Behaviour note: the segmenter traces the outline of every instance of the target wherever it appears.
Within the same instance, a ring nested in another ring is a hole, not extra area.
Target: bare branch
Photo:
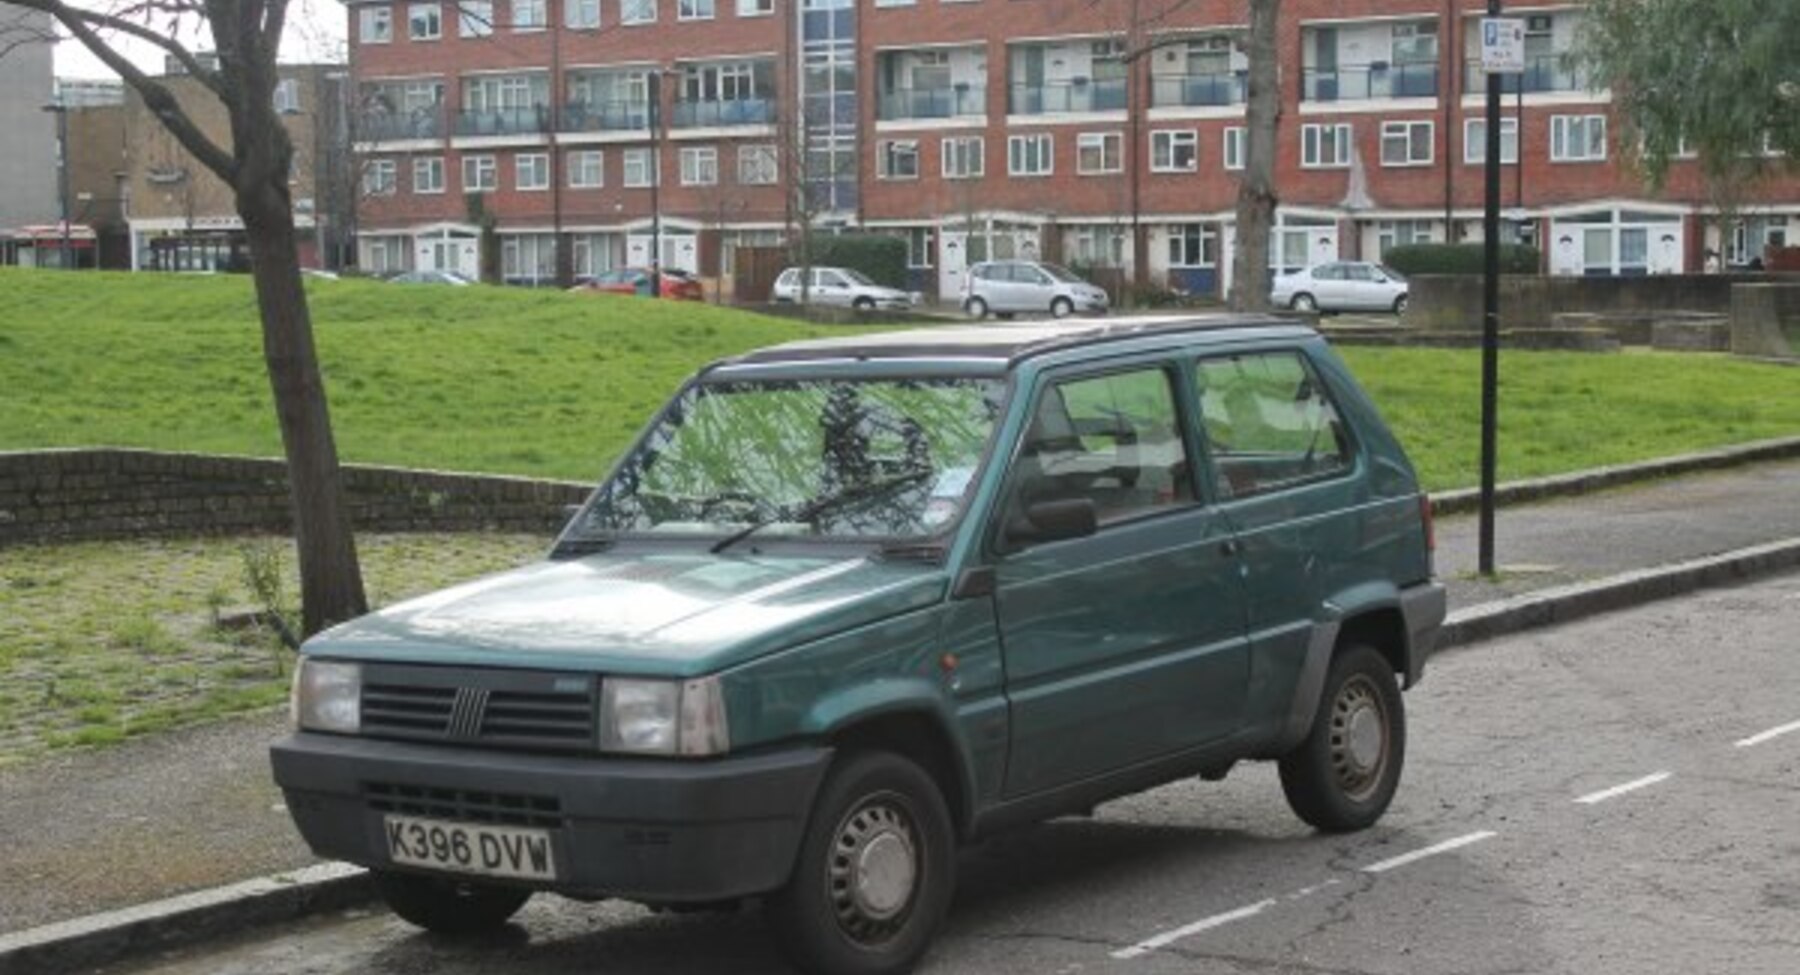
[[[70,10],[97,30],[115,31],[156,46],[176,59],[187,73],[197,79],[224,102],[226,94],[217,72],[203,65],[189,50],[174,39],[130,18],[131,14],[107,14],[91,9]],[[47,10],[67,25],[63,18],[49,8],[53,6],[68,6],[63,3],[40,3],[33,0],[23,0],[15,5]]]

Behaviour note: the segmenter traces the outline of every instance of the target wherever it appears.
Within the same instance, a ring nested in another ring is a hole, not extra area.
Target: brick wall
[[[291,531],[285,462],[258,458],[167,453],[125,449],[82,449],[0,453],[0,547],[16,543],[139,537],[150,535],[230,534]],[[552,533],[562,526],[564,506],[584,501],[591,484],[348,465],[343,469],[355,528],[366,531],[449,531],[494,530]]]
[[[1702,312],[1725,316],[1731,309],[1736,285],[1778,283],[1788,279],[1780,275],[1690,275],[1634,277],[1586,277],[1504,276],[1500,283],[1500,315],[1503,328],[1549,327],[1555,315],[1574,313],[1607,313]],[[1478,275],[1418,275],[1411,277],[1406,323],[1429,329],[1473,330],[1482,327],[1482,278]]]

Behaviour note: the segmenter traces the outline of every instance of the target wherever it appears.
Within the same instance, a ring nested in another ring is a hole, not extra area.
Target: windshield
[[[841,273],[855,283],[861,285],[879,287],[879,285],[865,274],[858,270],[852,269],[842,269]]]
[[[1385,264],[1381,264],[1376,266],[1380,273],[1384,275],[1391,281],[1399,283],[1406,283],[1406,277]]]
[[[687,388],[599,492],[571,534],[578,541],[629,535],[665,537],[728,538],[754,526],[757,538],[850,539],[901,539],[937,535],[959,517],[1000,412],[1005,383],[997,379],[941,378],[869,381],[813,380],[704,383]]]
[[[1067,283],[1085,283],[1081,278],[1066,269],[1054,264],[1045,263],[1038,266],[1044,271],[1059,281]]]

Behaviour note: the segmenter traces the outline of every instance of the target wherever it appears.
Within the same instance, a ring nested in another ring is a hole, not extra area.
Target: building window
[[[488,155],[465,156],[462,160],[462,187],[465,193],[489,192],[497,189],[497,166],[495,157]]]
[[[678,0],[678,20],[707,20],[714,19],[716,12],[716,0]]]
[[[457,4],[459,28],[459,36],[466,38],[476,38],[490,36],[494,29],[493,5],[491,0],[462,0]]]
[[[716,147],[685,147],[680,150],[680,181],[683,186],[706,186],[715,185],[718,181],[718,160]]]
[[[1101,267],[1124,267],[1125,232],[1117,227],[1088,225],[1075,228],[1072,234],[1068,236],[1065,256],[1070,262]]]
[[[364,171],[363,192],[365,196],[393,196],[397,190],[397,166],[394,160],[379,159],[370,161]]]
[[[738,183],[746,185],[774,185],[778,180],[779,170],[775,145],[760,144],[758,145],[742,145],[737,148],[737,161]]]
[[[1583,116],[1554,116],[1551,120],[1551,161],[1556,162],[1574,162],[1603,161],[1607,157],[1606,134],[1606,118],[1600,115]]]
[[[1192,130],[1179,131],[1152,131],[1151,136],[1151,172],[1192,172],[1197,169],[1198,141],[1197,132]]]
[[[738,17],[753,17],[773,14],[774,0],[736,0],[736,12]]]
[[[414,41],[437,40],[442,36],[442,12],[440,3],[414,3],[409,6],[408,29],[409,38]]]
[[[570,188],[596,188],[604,186],[604,155],[602,150],[570,150],[566,157],[566,165],[568,169],[568,184]]]
[[[522,154],[515,155],[515,166],[516,188],[522,191],[534,191],[548,189],[550,185],[548,155],[541,153]]]
[[[541,30],[547,26],[547,0],[512,0],[513,26],[514,30]]]
[[[1384,260],[1387,253],[1396,247],[1434,242],[1434,223],[1429,220],[1398,220],[1396,221],[1381,221],[1378,225],[1377,260]]]
[[[886,140],[878,143],[877,162],[877,178],[892,180],[908,180],[917,179],[919,175],[919,157],[918,142],[914,140]]]
[[[518,234],[502,236],[502,275],[507,284],[536,285],[554,281],[556,273],[556,237],[552,234]]]
[[[1486,138],[1487,128],[1485,119],[1470,119],[1465,121],[1464,160],[1466,164],[1483,164],[1486,158]],[[1501,138],[1500,159],[1503,164],[1516,164],[1519,158],[1518,127],[1519,120],[1515,118],[1502,118],[1501,123]]]
[[[1350,152],[1352,128],[1348,123],[1332,124],[1310,124],[1302,127],[1302,167],[1307,168],[1344,168],[1350,166]]]
[[[292,78],[279,79],[276,85],[273,96],[273,106],[275,111],[280,114],[297,114],[301,111],[299,84],[298,79]]]
[[[654,173],[652,150],[645,148],[624,150],[622,157],[622,182],[625,187],[634,188],[642,188],[650,186]]]
[[[1171,224],[1167,229],[1168,237],[1168,267],[1182,269],[1215,267],[1217,262],[1217,234],[1211,227],[1199,223]]]
[[[598,29],[601,25],[601,0],[566,0],[566,23],[570,29]]]
[[[652,23],[657,20],[657,0],[621,0],[620,17],[622,23],[627,25]]]
[[[438,194],[444,192],[444,166],[442,157],[414,158],[412,165],[413,190],[415,194]]]
[[[1236,126],[1225,128],[1223,132],[1223,167],[1229,171],[1242,171],[1245,167],[1247,131],[1245,127]]]
[[[909,269],[927,269],[933,267],[934,232],[928,227],[907,228],[903,233],[907,246],[907,265]]]
[[[943,177],[947,179],[971,179],[984,177],[984,154],[985,138],[980,136],[947,137],[941,141],[941,165]]]
[[[1399,122],[1384,122],[1382,126],[1381,157],[1382,165],[1388,167],[1427,166],[1434,161],[1434,123],[1430,121],[1403,121]]]
[[[391,42],[393,33],[392,10],[387,6],[362,7],[359,12],[359,28],[358,37],[363,44],[383,44]]]
[[[1078,137],[1077,173],[1083,175],[1094,175],[1118,173],[1122,171],[1122,135],[1116,132],[1102,133],[1082,133]]]
[[[1047,176],[1053,173],[1053,139],[1050,134],[1010,135],[1008,142],[1008,172],[1014,176]]]

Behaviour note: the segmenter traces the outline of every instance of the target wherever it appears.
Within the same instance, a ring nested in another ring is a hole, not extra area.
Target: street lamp
[[[58,194],[61,217],[61,240],[60,263],[64,269],[71,269],[74,265],[72,258],[71,227],[71,208],[69,200],[70,183],[70,155],[67,120],[69,106],[58,95],[58,100],[41,106],[42,111],[53,113],[57,116],[58,130]]]

